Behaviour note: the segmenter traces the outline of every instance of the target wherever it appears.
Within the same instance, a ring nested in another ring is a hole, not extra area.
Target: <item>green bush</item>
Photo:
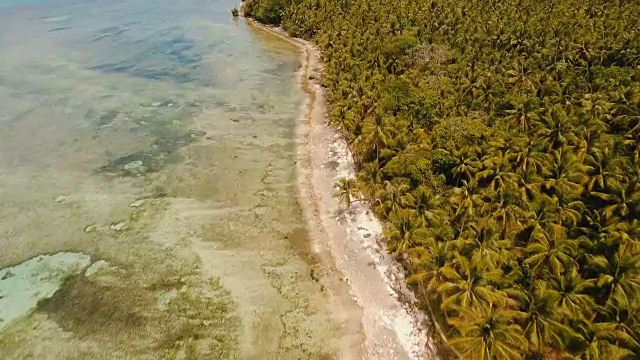
[[[244,10],[245,15],[266,24],[279,26],[284,18],[285,10],[288,5],[288,0],[246,0]]]
[[[433,171],[438,174],[442,174],[449,178],[451,174],[451,170],[459,164],[459,162],[457,158],[450,156],[443,155],[439,155],[434,158],[432,162]]]

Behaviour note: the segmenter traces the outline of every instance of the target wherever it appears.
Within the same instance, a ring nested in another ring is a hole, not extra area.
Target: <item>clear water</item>
[[[90,254],[92,262],[109,262],[94,273],[70,277],[51,298],[41,301],[31,313],[11,322],[0,334],[0,353],[3,359],[325,359],[336,357],[336,345],[344,331],[327,306],[329,297],[313,276],[319,266],[311,255],[299,205],[296,201],[294,123],[304,98],[296,84],[297,54],[293,46],[252,29],[229,15],[235,0],[76,0],[24,1],[4,0],[0,8],[0,269],[15,266],[39,255],[72,252]]]

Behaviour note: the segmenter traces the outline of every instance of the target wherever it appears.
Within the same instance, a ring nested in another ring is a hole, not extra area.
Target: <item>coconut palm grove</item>
[[[292,35],[315,41],[321,51],[331,124],[340,130],[348,142],[358,168],[357,179],[344,179],[339,187],[356,201],[367,201],[387,226],[387,247],[406,268],[408,279],[423,307],[439,326],[435,336],[444,358],[485,359],[640,359],[640,1],[622,0],[246,0],[245,14],[267,24],[280,25]]]

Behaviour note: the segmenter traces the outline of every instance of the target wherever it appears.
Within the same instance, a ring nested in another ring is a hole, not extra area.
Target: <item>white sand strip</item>
[[[382,225],[363,203],[354,203],[350,212],[346,214],[338,200],[334,196],[334,185],[339,178],[355,176],[355,167],[346,143],[340,135],[327,124],[326,105],[323,88],[318,82],[322,71],[319,52],[313,44],[304,40],[291,38],[281,29],[258,25],[268,31],[294,42],[301,49],[302,65],[300,72],[300,84],[308,95],[302,116],[297,121],[298,147],[298,176],[301,200],[310,228],[315,250],[319,253],[330,252],[336,267],[348,283],[352,297],[362,309],[361,325],[366,338],[364,358],[377,360],[422,359],[438,359],[437,353],[427,334],[424,314],[414,309],[407,301],[414,302],[415,298],[405,284],[404,273],[399,263],[389,256],[379,244],[382,233]],[[347,359],[355,358],[355,353],[346,353],[340,358]]]

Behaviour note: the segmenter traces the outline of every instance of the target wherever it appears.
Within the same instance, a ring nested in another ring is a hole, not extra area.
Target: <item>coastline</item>
[[[315,45],[307,41],[289,36],[283,29],[263,25],[252,19],[245,18],[249,24],[286,40],[297,46],[301,56],[301,67],[298,74],[299,84],[307,96],[301,114],[296,123],[297,149],[298,160],[297,165],[299,197],[309,229],[313,250],[325,264],[329,264],[337,270],[334,274],[322,274],[321,280],[332,294],[332,308],[347,327],[348,336],[338,345],[342,359],[377,359],[384,360],[407,359],[438,359],[437,353],[427,331],[426,316],[411,305],[416,301],[411,291],[407,288],[401,264],[388,255],[381,241],[383,226],[364,203],[354,203],[347,213],[333,195],[335,182],[341,177],[355,177],[355,166],[346,142],[341,135],[327,124],[326,105],[323,88],[318,81],[322,72],[320,54]],[[347,283],[348,293],[344,294],[340,289],[343,281]],[[354,311],[358,311],[358,316],[354,317]]]

